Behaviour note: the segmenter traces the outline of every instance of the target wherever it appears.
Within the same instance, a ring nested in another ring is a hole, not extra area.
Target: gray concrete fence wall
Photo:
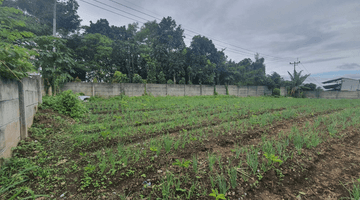
[[[144,94],[146,87],[146,92],[155,96],[167,96],[165,95],[174,96],[191,96],[210,95],[214,95],[214,86],[204,85],[193,85],[171,84],[145,84],[123,83],[120,84],[102,83],[71,82],[64,85],[62,89],[64,91],[69,90],[69,89],[76,93],[83,93],[87,96],[96,96],[108,97],[117,96],[121,94],[124,94],[128,96],[140,96]],[[228,85],[228,91],[229,95],[239,96],[244,97],[251,96],[255,96],[270,95],[273,93],[265,86],[243,86],[239,87],[234,85]],[[226,87],[223,85],[216,85],[216,92],[222,95],[226,95]]]
[[[30,78],[25,78],[20,81],[10,80],[5,80],[0,78],[0,158],[7,158],[11,156],[11,148],[16,147],[19,141],[27,137],[28,135],[28,128],[32,125],[34,116],[37,110],[38,106],[42,101],[42,95],[41,80],[39,76],[33,76]]]
[[[313,98],[332,99],[360,99],[360,91],[306,91],[308,92],[304,92],[305,97],[309,98]]]

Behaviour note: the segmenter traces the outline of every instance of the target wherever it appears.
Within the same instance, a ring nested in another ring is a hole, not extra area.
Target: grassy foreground
[[[20,143],[13,153],[13,158],[6,161],[0,172],[0,199],[166,199],[324,199],[328,198],[337,199],[344,197],[358,200],[360,193],[360,151],[358,147],[360,143],[360,100],[295,99],[291,98],[253,97],[242,98],[230,96],[170,97],[131,97],[122,96],[109,99],[98,99],[84,103],[89,111],[87,116],[77,121],[48,109],[39,110],[35,118],[35,122],[30,131],[30,137]]]

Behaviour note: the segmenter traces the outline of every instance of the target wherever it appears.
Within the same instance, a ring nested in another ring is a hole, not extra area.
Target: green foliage
[[[224,194],[219,194],[218,190],[217,189],[213,190],[215,189],[212,189],[212,193],[211,193],[208,195],[216,198],[216,200],[222,199],[226,199]]]
[[[184,161],[184,157],[181,162],[179,159],[176,159],[176,162],[173,163],[173,165],[178,165],[176,166],[188,168],[190,163],[192,162],[190,160]]]
[[[82,82],[80,78],[78,77],[76,77],[74,81],[75,82]]]
[[[26,12],[26,17],[31,18],[31,27],[25,27],[28,29],[32,30],[35,28],[40,28],[35,33],[38,35],[49,35],[52,33],[53,17],[54,1],[44,0],[5,0],[3,5],[11,7],[18,8]],[[79,15],[77,14],[77,10],[79,6],[76,0],[68,0],[66,1],[57,1],[56,9],[57,15],[57,32],[65,36],[69,33],[72,33],[79,29],[81,20]]]
[[[279,156],[275,156],[274,154],[270,154],[270,156],[268,153],[264,153],[264,155],[268,160],[268,162],[272,165],[275,163],[279,163],[281,165],[283,161],[279,159]]]
[[[294,68],[294,71],[292,75],[289,71],[288,74],[290,75],[291,81],[291,95],[295,95],[295,93],[297,90],[298,92],[300,88],[299,87],[310,75],[311,74],[307,74],[303,76],[301,74],[303,70],[302,70],[299,72],[297,72]]]
[[[110,64],[110,58],[113,50],[112,46],[114,42],[109,38],[105,36],[98,33],[93,34],[87,34],[80,38],[76,46],[73,48],[77,55],[78,62],[82,69],[86,69],[88,73],[88,77],[90,80],[95,78],[99,81],[110,82],[112,78],[111,76],[107,76],[108,73],[112,74],[113,73],[112,69],[114,66]]]
[[[159,75],[158,76],[158,83],[162,84],[166,84],[166,78],[164,73],[162,72],[164,71],[160,71]]]
[[[217,96],[218,94],[216,90],[216,85],[214,85],[214,94],[212,95]]]
[[[128,82],[128,78],[127,78],[126,74],[123,74],[119,71],[115,71],[113,78],[112,83],[126,83]]]
[[[228,85],[226,84],[225,83],[226,95],[229,95]]]
[[[272,94],[272,95],[276,96],[274,95],[280,96],[280,89],[278,88],[274,88]]]
[[[32,49],[37,51],[38,53],[33,61],[34,65],[38,68],[42,67],[41,74],[45,81],[44,82],[46,93],[48,93],[49,86],[50,88],[51,86],[53,94],[60,91],[60,87],[67,82],[74,78],[69,74],[74,72],[75,62],[73,58],[73,51],[66,46],[66,39],[57,38],[52,36],[41,36],[33,38],[33,42],[29,41],[27,48]]]
[[[10,17],[8,16],[17,15],[22,15],[21,11],[14,8],[4,7],[2,5],[3,0],[0,0],[0,77],[4,78],[15,79],[19,78],[20,79],[28,76],[27,72],[35,71],[35,68],[30,61],[30,58],[36,54],[37,52],[26,49],[21,41],[21,40],[25,38],[29,38],[34,36],[32,33],[24,31],[19,31],[18,28],[26,26],[24,22]]]
[[[146,83],[146,80],[143,80],[141,76],[138,74],[134,74],[133,79],[133,83]]]
[[[167,82],[167,84],[174,84],[173,80],[169,79]]]
[[[43,102],[41,106],[45,109],[47,108],[51,108],[57,111],[61,114],[64,114],[69,116],[73,118],[81,118],[85,116],[85,115],[88,111],[82,103],[78,98],[77,95],[73,94],[71,90],[67,90],[56,96],[47,96],[43,97]]]
[[[94,78],[93,81],[93,83],[98,83],[98,82],[97,78]]]

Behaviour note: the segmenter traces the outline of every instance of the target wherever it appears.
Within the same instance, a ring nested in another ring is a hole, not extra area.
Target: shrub
[[[115,71],[113,78],[112,83],[127,83],[128,81],[127,75],[125,74],[123,74],[119,71]]]
[[[74,80],[74,82],[82,82],[80,78],[78,77],[77,76]]]
[[[82,118],[87,113],[87,109],[85,107],[78,98],[77,95],[73,94],[71,90],[63,91],[60,95],[56,96],[47,96],[43,98],[42,108],[51,108],[57,111],[61,114],[64,114],[69,116],[73,118]]]
[[[280,96],[280,89],[278,88],[274,88],[273,91],[272,95],[273,93],[274,97],[275,95]]]
[[[174,84],[173,80],[169,79],[167,82],[167,84]]]

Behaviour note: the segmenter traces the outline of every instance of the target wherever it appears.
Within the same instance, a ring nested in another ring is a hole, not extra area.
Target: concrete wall
[[[164,84],[146,84],[146,89],[147,93],[152,95],[155,96],[166,96],[167,90],[167,86]]]
[[[201,86],[199,85],[186,85],[185,88],[185,94],[188,96],[200,96],[201,94]]]
[[[286,96],[287,95],[287,91],[285,87],[280,87],[280,96]]]
[[[96,95],[104,97],[108,97],[115,96],[122,94],[122,93],[128,96],[140,96],[144,94],[145,84],[122,83],[120,84],[94,83],[90,83],[82,82],[78,83],[72,82],[67,84],[61,89],[64,91],[69,89],[76,93],[80,93],[81,92],[88,96],[92,96]],[[168,95],[173,96],[185,96],[214,95],[214,86],[204,85],[193,85],[171,84],[146,84],[146,92],[155,96],[164,96]],[[239,96],[244,97],[251,96],[255,96],[270,95],[273,93],[265,86],[243,86],[239,87],[234,85],[229,85],[228,88],[229,95]],[[226,87],[223,85],[216,85],[216,90],[218,94],[222,95],[226,95]]]
[[[174,96],[184,96],[185,94],[185,85],[175,84],[166,84],[167,88],[167,95]]]
[[[213,95],[214,93],[214,87],[212,86],[205,85],[201,85],[202,91],[202,95]]]
[[[229,95],[239,96],[238,95],[238,91],[239,93],[238,87],[234,85],[228,85],[228,89]]]
[[[38,104],[42,102],[42,95],[41,80],[39,76],[33,76],[33,78],[25,78],[21,80],[21,82],[13,80],[6,80],[0,78],[0,158],[7,158],[11,156],[11,148],[16,147],[19,141],[27,137],[28,135],[28,128],[32,125],[34,116],[38,108]]]
[[[306,91],[308,92],[304,92],[305,97],[310,98],[314,98],[333,99],[360,99],[360,91]]]
[[[121,86],[121,90],[119,94],[122,92],[123,93],[128,96],[142,96],[144,94],[145,88],[145,84],[135,83],[122,83]]]
[[[226,95],[226,87],[223,85],[216,85],[216,92],[220,95]]]

